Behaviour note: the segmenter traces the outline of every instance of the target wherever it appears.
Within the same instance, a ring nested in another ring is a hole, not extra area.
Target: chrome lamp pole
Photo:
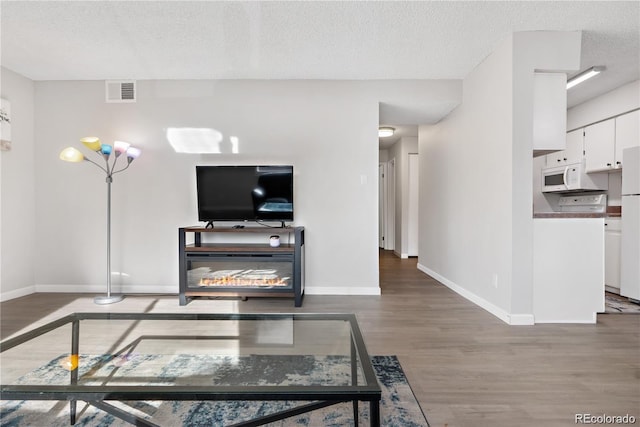
[[[105,167],[85,157],[80,151],[73,147],[67,147],[60,154],[60,159],[69,162],[78,162],[87,161],[95,165],[106,173],[107,193],[107,237],[106,242],[107,246],[106,250],[107,276],[107,294],[103,296],[94,297],[94,303],[99,304],[109,304],[121,301],[125,297],[122,295],[113,295],[111,292],[111,185],[113,181],[113,175],[121,172],[125,170],[129,167],[133,160],[140,156],[141,150],[132,146],[128,143],[120,141],[115,141],[113,146],[106,144],[101,144],[99,138],[95,137],[87,137],[80,140],[87,147],[95,152],[103,158],[105,162]],[[116,170],[116,166],[118,159],[122,154],[126,154],[127,162],[121,169]],[[114,159],[111,163],[109,159]],[[110,155],[114,152],[113,157]]]

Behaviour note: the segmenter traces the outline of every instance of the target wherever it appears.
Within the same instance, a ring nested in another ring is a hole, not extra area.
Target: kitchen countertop
[[[607,213],[592,213],[570,212],[541,212],[533,214],[533,218],[621,218],[621,206],[607,206]]]
[[[620,218],[622,214],[616,213],[589,213],[567,212],[549,212],[545,213],[534,213],[532,218]]]
[[[608,216],[606,213],[589,213],[567,212],[549,212],[545,213],[534,213],[532,218],[604,218]]]

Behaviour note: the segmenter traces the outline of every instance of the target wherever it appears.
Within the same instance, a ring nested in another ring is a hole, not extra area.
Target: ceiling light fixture
[[[378,135],[379,133],[379,137],[388,137],[393,135],[395,131],[395,129],[391,127],[380,127],[379,130]]]
[[[607,68],[604,66],[594,66],[584,71],[569,79],[568,79],[566,88],[569,89],[575,86],[580,83],[581,83],[590,78],[595,76]]]

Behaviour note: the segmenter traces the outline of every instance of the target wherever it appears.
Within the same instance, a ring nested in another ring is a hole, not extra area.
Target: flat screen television
[[[266,165],[264,166],[196,166],[198,217],[199,221],[210,223],[214,221],[279,221],[284,225],[284,221],[293,221],[294,217],[293,200],[293,165]]]

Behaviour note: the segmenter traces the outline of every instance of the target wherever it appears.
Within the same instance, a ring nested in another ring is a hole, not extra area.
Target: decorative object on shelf
[[[273,247],[279,247],[280,245],[280,237],[277,235],[272,235],[270,238],[270,246]]]
[[[4,99],[0,99],[0,150],[7,151],[11,149],[11,113],[10,102]]]
[[[95,304],[109,304],[121,301],[125,297],[122,295],[111,295],[111,288],[111,185],[114,175],[127,169],[133,161],[141,154],[141,150],[137,148],[131,147],[129,143],[119,141],[115,141],[113,146],[101,143],[98,137],[85,137],[80,140],[86,147],[95,152],[105,160],[105,167],[85,157],[80,151],[73,147],[66,147],[60,154],[59,159],[70,162],[78,162],[87,161],[95,165],[106,173],[107,193],[107,247],[106,251],[107,273],[107,294],[104,296],[99,296],[94,299]],[[116,166],[119,157],[126,154],[126,164],[116,171]]]

